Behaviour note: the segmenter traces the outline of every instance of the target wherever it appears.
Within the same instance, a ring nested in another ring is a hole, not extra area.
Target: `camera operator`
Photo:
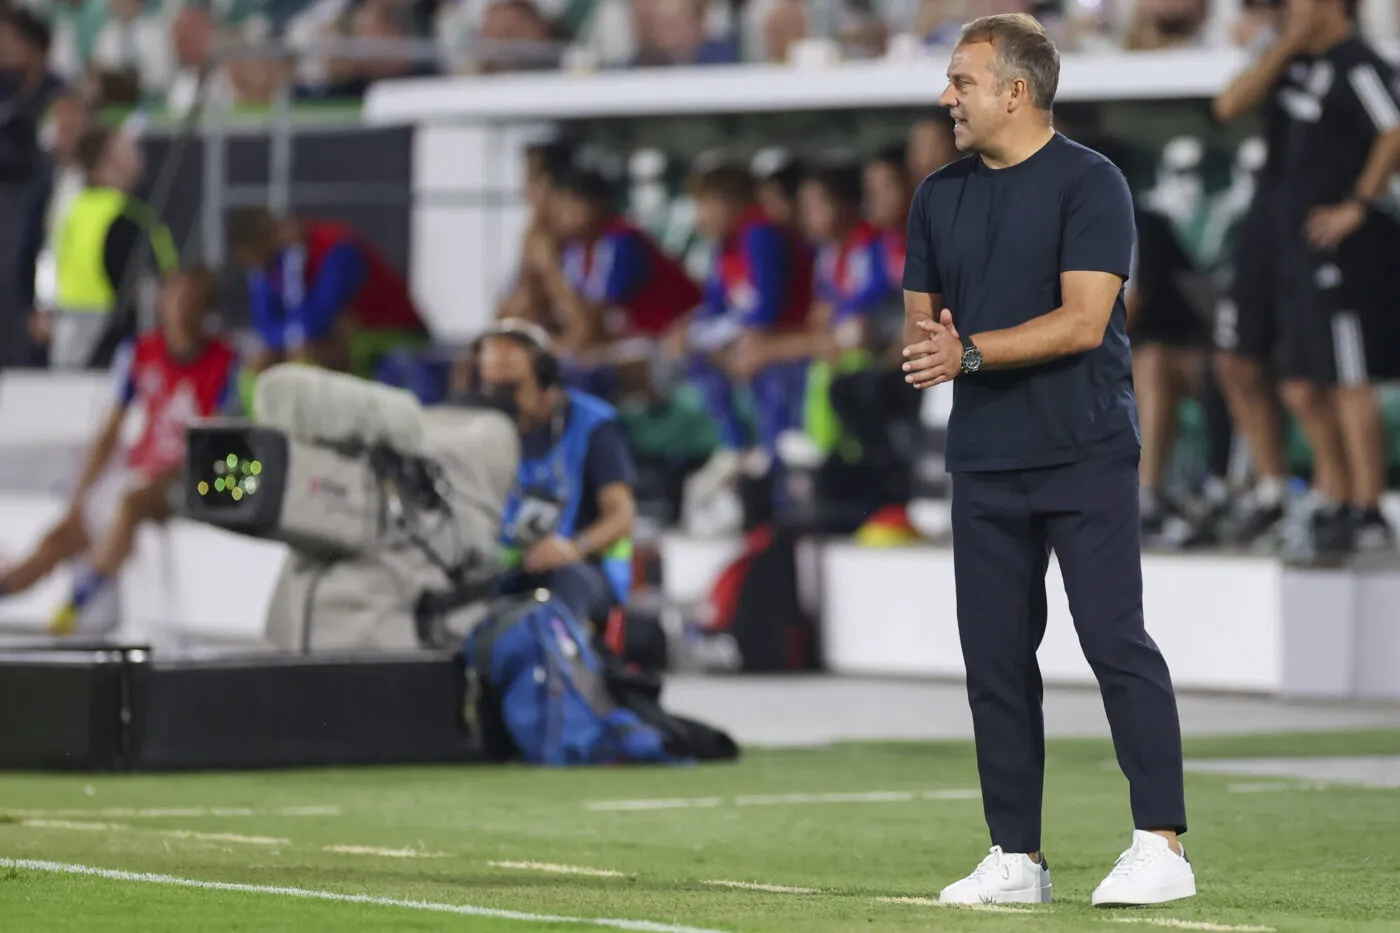
[[[631,587],[632,533],[636,510],[634,491],[636,472],[616,411],[604,401],[560,384],[559,364],[542,329],[519,319],[505,319],[476,342],[471,362],[476,392],[511,413],[521,433],[521,461],[503,514],[500,542],[509,566],[515,571],[503,589],[512,592],[544,586],[569,607],[579,620],[605,621],[612,608],[625,602]]]

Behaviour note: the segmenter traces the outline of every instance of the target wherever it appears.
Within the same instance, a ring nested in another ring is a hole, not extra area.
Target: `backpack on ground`
[[[763,526],[747,534],[743,552],[726,566],[696,609],[701,628],[707,638],[725,640],[732,645],[730,665],[743,672],[807,671],[820,669],[820,650],[817,624],[802,607],[799,591],[797,560],[798,535],[792,529]]]
[[[490,756],[553,767],[629,763],[676,763],[688,760],[670,752],[664,734],[615,701],[608,689],[606,669],[589,636],[567,607],[541,590],[532,595],[498,601],[465,639],[463,650],[469,686],[468,712]]]

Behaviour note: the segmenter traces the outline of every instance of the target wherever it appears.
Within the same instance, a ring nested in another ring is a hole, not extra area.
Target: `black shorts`
[[[1400,259],[1400,229],[1384,219],[1372,217],[1333,253],[1321,255],[1298,237],[1279,250],[1280,276],[1278,378],[1305,380],[1325,386],[1359,386],[1400,374],[1396,320],[1400,295],[1390,270]]]
[[[1138,260],[1135,285],[1139,298],[1139,308],[1128,332],[1133,345],[1155,344],[1187,348],[1208,346],[1209,341],[1209,325],[1192,307],[1190,299],[1182,287],[1181,278],[1193,273],[1194,265],[1183,249],[1170,220],[1154,211],[1139,209],[1136,214]]]
[[[1279,285],[1276,259],[1278,238],[1266,210],[1256,206],[1244,220],[1235,242],[1232,259],[1232,282],[1227,297],[1221,300],[1217,308],[1213,331],[1213,342],[1217,350],[1236,354],[1262,362],[1272,361],[1278,345],[1279,331],[1277,324]]]

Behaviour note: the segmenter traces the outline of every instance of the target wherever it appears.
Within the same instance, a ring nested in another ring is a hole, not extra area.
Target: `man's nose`
[[[954,91],[950,84],[944,91],[940,97],[939,101],[939,105],[946,108],[950,108],[956,105],[957,101]]]

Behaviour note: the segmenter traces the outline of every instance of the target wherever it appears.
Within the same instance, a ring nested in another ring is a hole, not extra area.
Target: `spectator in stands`
[[[952,120],[943,111],[938,114],[914,121],[910,129],[907,150],[908,169],[912,184],[916,186],[928,176],[950,162],[961,157],[954,143]]]
[[[140,323],[140,296],[152,281],[174,270],[179,255],[169,231],[150,207],[132,194],[144,171],[144,156],[137,140],[122,131],[95,125],[85,130],[77,145],[77,158],[86,182],[58,223],[55,243],[56,295],[51,320],[43,327],[53,334],[49,349],[51,366],[107,368],[121,343],[135,336]]]
[[[645,25],[639,36],[637,59],[633,63],[638,66],[730,64],[739,62],[738,47],[732,38],[709,36],[706,25],[706,0],[649,0],[649,15],[640,20]]]
[[[1207,14],[1206,0],[1136,0],[1124,45],[1128,51],[1165,49],[1194,45],[1200,42]]]
[[[136,103],[145,99],[162,97],[174,76],[175,70],[168,23],[160,14],[158,7],[143,0],[108,0],[109,18],[96,36],[90,67],[91,92],[94,98],[106,105]]]
[[[326,66],[326,84],[320,88],[298,88],[298,95],[304,97],[358,98],[363,96],[370,85],[376,81],[435,73],[432,63],[416,62],[405,57],[386,54],[381,58],[351,57],[331,57]],[[363,0],[349,12],[342,35],[353,40],[402,41],[411,39],[413,24],[409,8],[394,0]]]
[[[525,322],[504,321],[480,339],[474,352],[478,391],[500,399],[516,413],[522,445],[517,481],[503,512],[501,542],[508,564],[521,572],[505,586],[510,591],[545,586],[581,619],[604,623],[613,607],[627,602],[632,582],[632,535],[636,512],[636,471],[615,409],[580,390],[563,388],[546,333]]]
[[[0,15],[0,218],[0,267],[3,292],[0,296],[0,365],[27,363],[31,355],[24,322],[35,301],[35,274],[43,235],[45,206],[53,183],[52,167],[40,152],[40,124],[61,89],[61,82],[48,70],[47,57],[51,42],[47,23],[22,8]]]
[[[798,424],[806,362],[760,364],[769,343],[804,329],[813,289],[810,254],[797,239],[768,220],[757,205],[755,180],[745,167],[722,164],[700,173],[691,184],[700,232],[716,243],[710,276],[705,284],[702,303],[667,339],[673,355],[685,357],[719,432],[722,447],[692,480],[687,495],[700,499],[735,482],[745,464],[744,452],[752,450],[758,455],[748,463],[751,475],[767,475],[780,434]],[[751,434],[739,407],[736,392],[746,389],[752,393],[756,435]]]
[[[210,10],[195,6],[185,6],[175,15],[170,24],[170,35],[175,65],[175,70],[165,94],[165,105],[174,113],[185,113],[194,105],[200,93],[199,76],[210,56],[219,29]],[[244,62],[233,65],[220,65],[212,71],[203,90],[204,98],[212,106],[227,106],[241,99],[232,82],[233,67],[240,67],[245,75],[249,70]],[[264,66],[262,72],[273,71]],[[264,103],[270,95],[260,98]]]
[[[472,57],[464,71],[481,74],[554,68],[559,64],[559,52],[552,44],[553,30],[550,21],[531,0],[492,0],[486,7],[477,36],[479,42],[469,45],[466,50]]]
[[[923,0],[916,14],[912,32],[923,38],[925,44],[933,47],[950,48],[956,45],[963,25],[985,12],[970,10],[974,4],[968,0]]]
[[[120,570],[133,549],[137,528],[149,521],[164,521],[176,511],[182,490],[178,481],[184,466],[186,426],[194,420],[229,412],[236,405],[236,353],[224,340],[209,335],[209,316],[217,307],[215,276],[206,270],[194,269],[171,274],[162,288],[159,304],[160,327],[123,346],[117,361],[117,397],[86,458],[65,515],[26,558],[0,573],[0,596],[20,593],[42,580],[61,563],[86,555],[91,564],[76,576],[72,595],[50,622],[56,634],[72,632],[83,609]],[[134,408],[139,410],[144,430],[119,470],[110,468],[128,416]]]
[[[763,30],[767,61],[780,63],[788,61],[791,47],[809,36],[809,25],[806,4],[801,0],[774,0],[763,22]]]
[[[87,63],[92,59],[97,38],[109,16],[106,0],[53,0],[48,6],[53,28],[53,45],[51,53],[51,63],[56,72],[68,83],[77,84],[84,75]]]
[[[262,207],[235,211],[229,222],[228,241],[234,263],[248,272],[253,325],[262,346],[249,359],[246,372],[254,375],[285,359],[308,362],[370,378],[380,357],[394,350],[426,343],[428,333],[403,277],[367,239],[341,222],[293,217],[278,218]]]
[[[556,166],[550,182],[548,222],[562,249],[556,249],[550,240],[536,239],[538,254],[529,263],[540,276],[549,302],[564,322],[562,338],[555,343],[559,353],[575,363],[588,391],[606,397],[613,394],[613,383],[627,395],[646,388],[654,345],[682,318],[700,303],[701,293],[679,262],[664,253],[649,235],[621,217],[615,206],[622,168],[610,156],[580,149],[569,164]]]

